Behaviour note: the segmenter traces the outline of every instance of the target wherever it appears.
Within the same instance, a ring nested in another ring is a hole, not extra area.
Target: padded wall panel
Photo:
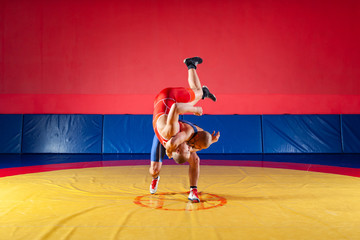
[[[22,152],[25,153],[101,153],[102,127],[102,115],[24,115],[24,121],[23,144]]]
[[[104,125],[103,148],[103,153],[150,153],[151,149],[152,141],[154,134],[152,123],[152,115],[104,115]]]
[[[0,169],[7,168],[19,167],[23,166],[22,164],[21,155],[19,154],[0,154]]]
[[[20,114],[0,114],[0,153],[21,153],[21,147],[22,127],[22,115]]]
[[[343,151],[346,153],[360,153],[360,115],[343,115],[341,116],[342,120],[342,130],[343,136],[342,134],[343,147]]]
[[[200,117],[192,115],[184,115],[183,118],[198,125],[198,126],[211,133],[214,131],[220,131],[220,138],[218,142],[213,144],[207,149],[201,151],[198,153],[225,153],[229,154],[244,153],[262,153],[261,128],[261,119],[259,115],[205,115]]]
[[[342,151],[340,131],[340,120],[339,115],[263,115],[263,131],[264,153],[341,153]]]

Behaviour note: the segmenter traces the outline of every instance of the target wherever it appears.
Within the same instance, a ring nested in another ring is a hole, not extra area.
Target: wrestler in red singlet
[[[165,146],[166,142],[170,139],[167,139],[162,136],[161,135],[157,129],[157,121],[161,116],[165,114],[167,115],[169,112],[173,104],[178,102],[181,103],[188,103],[194,101],[195,97],[195,94],[193,90],[189,88],[177,87],[179,88],[167,88],[162,90],[156,97],[154,101],[153,123],[153,127],[156,135],[160,142],[165,148]]]

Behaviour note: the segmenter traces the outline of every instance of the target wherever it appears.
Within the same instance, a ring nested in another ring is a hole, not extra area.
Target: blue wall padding
[[[343,151],[346,153],[360,153],[360,115],[343,115],[341,116],[342,120],[342,131]]]
[[[0,114],[0,153],[21,153],[21,148],[22,128],[22,120],[23,116],[20,114]]]
[[[152,141],[154,136],[154,132],[152,124],[152,115],[104,115],[104,125],[103,148],[103,153],[110,153],[114,154],[119,153],[150,153],[151,149]]]
[[[224,153],[228,154],[247,153],[262,153],[261,128],[261,117],[258,115],[206,115],[202,116],[184,115],[184,119],[198,125],[198,126],[211,133],[214,131],[220,131],[220,138],[218,142],[213,144],[207,149],[201,151],[198,153]]]
[[[184,115],[183,118],[196,124],[210,132],[214,130],[221,132],[220,142],[214,144],[208,149],[201,151],[200,154],[218,154],[287,153],[360,153],[360,115],[251,115],[205,115],[200,117],[192,115]],[[152,115],[23,115],[19,114],[11,115],[0,114],[0,154],[27,153],[72,153],[91,154],[96,153],[119,154],[127,153],[140,154],[150,154],[152,140],[154,135],[152,124]]]
[[[339,115],[263,115],[263,131],[264,153],[341,153],[342,151],[340,127],[340,120]]]
[[[24,115],[23,145],[22,150],[23,153],[101,153],[102,127],[102,115]]]

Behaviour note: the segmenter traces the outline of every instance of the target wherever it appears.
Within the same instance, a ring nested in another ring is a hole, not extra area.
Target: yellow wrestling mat
[[[56,240],[67,239],[141,239],[157,240],[166,239],[282,239],[360,239],[360,178],[331,174],[282,169],[224,166],[201,166],[201,174],[198,187],[201,192],[201,203],[190,203],[187,199],[188,183],[187,166],[165,166],[162,170],[158,193],[154,195],[149,195],[149,186],[151,178],[148,174],[148,166],[130,166],[90,168],[36,173],[0,178],[0,240],[27,239],[52,239]]]

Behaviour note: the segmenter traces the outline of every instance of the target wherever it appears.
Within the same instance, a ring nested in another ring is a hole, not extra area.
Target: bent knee
[[[194,159],[194,163],[198,165],[200,164],[200,159],[201,158],[197,157]]]
[[[159,173],[160,172],[160,168],[158,167],[151,167],[149,168],[149,172],[151,175],[155,175]]]
[[[201,87],[199,88],[192,88],[192,89],[195,94],[195,99],[201,99],[203,95],[203,91]]]
[[[200,165],[200,158],[198,157],[194,157],[196,158],[193,158],[189,161],[188,161],[191,166],[196,166]]]

